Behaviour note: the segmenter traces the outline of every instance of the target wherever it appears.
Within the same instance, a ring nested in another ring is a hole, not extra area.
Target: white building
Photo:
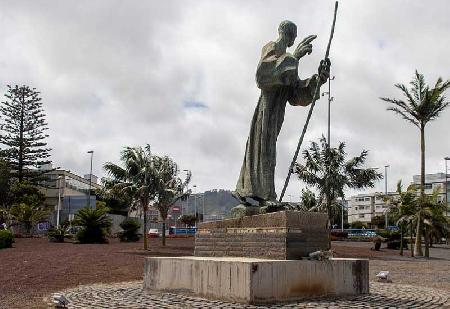
[[[350,198],[348,204],[348,221],[351,225],[352,222],[359,221],[365,223],[369,225],[373,217],[378,216],[384,216],[388,208],[388,206],[384,200],[384,193],[378,192],[374,192],[376,193],[359,194]],[[391,192],[387,193],[392,196],[396,195],[396,193]]]
[[[384,216],[388,206],[383,199],[384,193],[368,193],[366,194],[359,194],[351,197],[348,206],[348,222],[351,223],[357,221],[369,224],[374,216]],[[447,180],[445,173],[438,173],[434,174],[425,174],[425,194],[432,194],[436,189],[438,193],[438,202],[446,202],[446,196],[445,192],[447,191],[447,198],[450,190],[450,176]],[[413,184],[419,186],[420,184],[420,175],[413,175]],[[399,195],[395,192],[389,192],[388,194],[392,196]],[[450,207],[448,207],[447,215],[450,215]],[[447,205],[450,205],[449,200],[447,199]]]
[[[432,194],[436,189],[438,193],[438,202],[445,202],[446,197],[445,194],[446,188],[448,193],[450,190],[450,178],[446,179],[445,173],[437,173],[433,174],[425,174],[425,183],[424,187],[425,191],[425,194]],[[420,175],[413,175],[413,183],[419,187],[420,183]],[[447,183],[447,189],[446,186],[446,181]]]

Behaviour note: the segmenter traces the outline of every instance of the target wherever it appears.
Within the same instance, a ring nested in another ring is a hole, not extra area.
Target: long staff
[[[288,174],[285,181],[284,186],[279,199],[279,202],[282,202],[286,190],[290,180],[290,177],[293,172],[294,166],[298,157],[299,151],[301,147],[311,116],[315,105],[320,87],[318,82],[315,88],[313,100],[310,107],[308,115],[299,140],[298,145],[289,169]],[[335,3],[334,16],[330,36],[327,48],[324,59],[322,63],[326,63],[327,57],[328,59],[332,39],[333,39],[335,24],[338,6],[338,0]]]

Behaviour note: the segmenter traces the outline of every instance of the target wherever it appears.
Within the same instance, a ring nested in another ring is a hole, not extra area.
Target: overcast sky
[[[12,1],[0,0],[0,90],[4,95],[7,84],[27,84],[41,91],[49,125],[49,146],[53,148],[52,157],[55,165],[82,175],[89,172],[89,150],[94,150],[94,174],[103,176],[102,164],[107,161],[118,162],[121,149],[125,146],[150,144],[154,153],[170,155],[184,169],[191,169],[198,192],[216,188],[234,189],[242,162],[251,119],[259,96],[254,77],[262,46],[277,38],[277,27],[282,20],[289,19],[298,25],[298,42],[307,35],[317,34],[312,55],[302,58],[299,68],[300,78],[306,78],[316,73],[318,64],[325,51],[332,20],[334,1],[111,1]],[[415,69],[424,74],[428,83],[434,83],[439,76],[450,79],[450,1],[394,1],[390,0],[340,1],[334,39],[331,49],[332,73],[336,77],[332,84],[331,140],[334,145],[339,141],[345,141],[349,155],[355,155],[364,149],[370,150],[367,166],[381,168],[388,163],[389,190],[394,190],[396,181],[401,179],[408,184],[420,171],[419,130],[385,109],[388,104],[379,100],[379,96],[402,97],[393,84],[410,82]],[[309,108],[288,106],[282,131],[278,139],[276,185],[280,191]],[[450,154],[449,130],[450,109],[427,127],[427,173],[444,172],[444,157]],[[316,140],[327,131],[327,101],[322,97],[316,106],[305,141]],[[303,185],[293,177],[287,193],[297,200]],[[380,181],[372,191],[384,191],[384,181]]]

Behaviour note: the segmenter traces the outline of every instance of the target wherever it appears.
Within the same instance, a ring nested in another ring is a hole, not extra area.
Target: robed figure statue
[[[298,75],[298,60],[313,51],[311,41],[315,39],[315,35],[308,36],[298,45],[293,54],[286,52],[287,47],[291,47],[294,43],[297,33],[297,28],[295,24],[289,21],[282,21],[278,29],[279,37],[275,42],[269,42],[263,47],[261,56],[256,73],[257,86],[261,89],[261,93],[252,120],[243,163],[234,194],[244,205],[249,205],[248,198],[252,198],[262,206],[277,202],[274,181],[276,158],[276,141],[282,126],[287,102],[294,106],[306,106],[312,103],[317,84],[321,85],[325,83],[329,76],[330,62],[328,58],[319,65],[319,73],[305,80],[301,80]],[[316,96],[321,92],[317,91]]]

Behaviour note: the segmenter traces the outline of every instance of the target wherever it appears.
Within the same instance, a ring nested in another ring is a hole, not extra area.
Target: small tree
[[[8,85],[8,89],[5,95],[6,99],[0,106],[0,111],[3,121],[0,126],[3,133],[0,134],[0,144],[4,144],[7,148],[2,152],[11,165],[11,169],[17,177],[20,183],[25,179],[33,179],[45,172],[37,172],[35,168],[51,163],[49,159],[51,149],[46,147],[45,139],[49,136],[44,132],[48,129],[42,104],[39,94],[35,88],[31,88],[27,86],[18,86],[12,87]]]
[[[361,229],[366,227],[366,224],[360,221],[355,221],[351,223],[351,228],[354,229]]]
[[[450,86],[450,80],[444,81],[439,77],[433,88],[426,85],[424,76],[416,71],[413,79],[410,83],[412,88],[408,89],[404,84],[395,84],[395,87],[401,90],[406,99],[406,101],[400,99],[380,98],[382,100],[393,104],[386,109],[397,114],[405,120],[417,127],[420,131],[421,174],[420,187],[421,204],[426,205],[424,189],[425,181],[425,127],[429,122],[438,118],[440,114],[450,103],[446,101],[443,94]],[[415,251],[415,255],[419,256],[423,255],[421,243],[421,235],[423,227],[423,219],[418,212],[419,216],[417,221]],[[428,257],[428,232],[425,230],[425,256]]]
[[[371,224],[372,226],[376,226],[378,228],[385,228],[385,217],[381,215],[379,215],[371,218]]]
[[[186,214],[182,216],[181,216],[179,220],[181,222],[187,226],[190,227],[194,226],[197,220],[197,216],[194,214]]]
[[[11,207],[10,212],[11,216],[17,221],[23,224],[25,228],[28,235],[33,235],[33,227],[38,223],[44,219],[48,218],[50,211],[41,205],[20,203],[19,204],[15,204]]]
[[[26,230],[27,234],[32,235],[33,227],[42,220],[47,219],[51,212],[49,208],[44,205],[45,195],[39,191],[37,187],[28,182],[23,182],[21,183],[17,183],[11,187],[12,206],[9,211],[9,214],[11,218],[23,224]]]
[[[134,242],[138,241],[140,237],[138,232],[141,225],[138,221],[135,220],[130,218],[126,218],[121,224],[120,222],[120,227],[124,230],[118,234],[121,242]]]
[[[411,226],[410,233],[412,239],[413,230],[412,226],[416,219],[417,221],[417,213],[420,209],[418,203],[419,205],[419,200],[416,192],[416,188],[413,184],[409,186],[406,191],[403,192],[401,180],[397,184],[397,190],[398,196],[387,196],[386,198],[393,206],[390,212],[391,216],[393,216],[397,224],[400,228],[400,255],[403,255],[404,243],[404,238],[407,227],[409,224]],[[411,243],[411,256],[414,256],[414,252]]]
[[[76,235],[77,240],[81,243],[106,243],[107,241],[106,237],[108,229],[111,227],[111,219],[107,217],[107,208],[95,209],[85,207],[79,210],[75,215],[74,219],[73,224],[81,226],[82,228]]]
[[[166,156],[161,157],[155,156],[153,158],[156,173],[157,185],[157,192],[155,202],[153,205],[159,212],[162,222],[162,243],[164,247],[166,243],[166,222],[169,210],[178,200],[186,198],[190,192],[186,190],[191,178],[191,174],[189,171],[184,181],[178,177],[179,169],[176,163],[170,158]]]
[[[368,152],[364,150],[361,154],[346,161],[345,144],[341,142],[337,148],[329,148],[325,137],[321,137],[320,144],[312,142],[310,148],[302,153],[305,160],[305,165],[295,163],[294,171],[302,181],[309,185],[317,188],[319,192],[318,202],[315,208],[328,213],[329,220],[333,220],[333,213],[339,213],[341,205],[336,201],[339,198],[345,199],[344,190],[348,188],[353,189],[361,189],[374,186],[375,181],[381,179],[382,175],[378,173],[373,169],[367,168],[368,169],[361,168],[367,157]]]
[[[8,162],[0,158],[0,207],[6,208],[10,201],[10,197],[11,177],[11,171]]]
[[[115,190],[119,190],[132,198],[132,207],[135,207],[143,213],[144,221],[144,248],[146,251],[148,247],[147,236],[147,215],[150,201],[155,198],[156,190],[155,171],[152,156],[150,149],[150,145],[146,145],[144,148],[140,147],[125,147],[121,154],[122,167],[107,161],[104,167],[108,174],[114,178],[110,180],[110,185]]]

